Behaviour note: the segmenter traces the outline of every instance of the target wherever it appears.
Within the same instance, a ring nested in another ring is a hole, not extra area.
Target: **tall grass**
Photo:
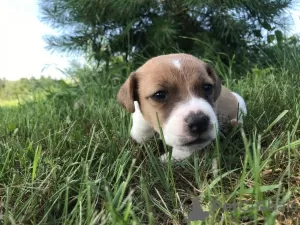
[[[162,164],[158,161],[160,141],[157,137],[141,146],[129,139],[130,117],[116,102],[116,93],[123,79],[118,73],[101,74],[89,69],[81,71],[82,79],[77,88],[72,87],[50,96],[45,100],[23,104],[17,107],[0,107],[0,220],[2,224],[186,224],[191,207],[192,198],[199,198],[202,208],[211,214],[205,221],[194,221],[189,224],[284,224],[299,223],[299,210],[290,210],[288,204],[298,207],[300,178],[299,167],[300,154],[299,147],[300,94],[299,90],[300,78],[298,71],[299,64],[284,63],[282,67],[259,69],[255,67],[241,78],[232,72],[230,68],[216,67],[225,84],[245,97],[249,112],[243,128],[233,130],[227,138],[221,137],[204,150],[183,161],[172,165]],[[213,210],[212,201],[217,201],[221,204],[237,202],[243,203],[238,210],[227,210],[223,207]],[[254,202],[259,202],[265,210],[254,209],[244,210]],[[269,202],[274,206],[281,206],[280,210],[266,208]],[[293,59],[286,58],[286,62]]]

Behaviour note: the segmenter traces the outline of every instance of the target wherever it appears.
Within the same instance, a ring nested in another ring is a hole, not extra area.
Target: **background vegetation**
[[[208,0],[160,1],[120,1],[46,0],[40,2],[43,20],[61,31],[60,35],[46,37],[50,49],[74,54],[81,53],[88,59],[85,65],[74,64],[64,72],[69,76],[67,81],[55,81],[47,78],[22,80],[15,82],[0,80],[0,224],[181,224],[188,224],[187,220],[191,207],[191,197],[198,197],[204,209],[211,213],[205,221],[196,221],[189,224],[299,224],[300,174],[299,166],[300,154],[300,131],[299,127],[300,113],[300,64],[299,37],[285,37],[283,30],[283,11],[291,5],[291,1],[222,1]],[[138,145],[129,138],[130,116],[116,102],[116,93],[128,74],[151,56],[171,52],[186,52],[202,58],[213,65],[225,85],[244,96],[249,110],[244,127],[234,130],[227,138],[221,137],[204,150],[179,163],[163,165],[158,161],[158,157],[164,149],[158,137],[142,145]],[[236,212],[222,208],[215,211],[210,209],[213,198],[223,203],[244,202],[243,206]],[[260,202],[261,207],[249,208],[253,202]],[[9,106],[6,102],[14,100],[18,106]]]
[[[234,56],[240,68],[260,62],[263,57],[261,50],[266,47],[266,43],[282,43],[283,39],[282,28],[287,22],[282,13],[292,4],[292,0],[277,0],[273,1],[265,0],[233,0],[228,1],[210,0],[179,0],[155,1],[151,0],[131,1],[116,0],[96,1],[74,0],[51,0],[49,1],[41,1],[42,20],[60,31],[58,36],[49,35],[45,38],[49,44],[49,49],[72,52],[88,52],[98,63],[103,62],[108,68],[111,63],[113,57],[119,56],[126,62],[132,61],[135,67],[139,65],[147,58],[160,54],[181,51],[212,59],[219,56],[224,64],[228,65]]]

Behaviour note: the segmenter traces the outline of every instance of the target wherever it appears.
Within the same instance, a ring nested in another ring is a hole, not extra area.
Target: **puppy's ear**
[[[137,85],[136,73],[134,72],[130,74],[130,75],[123,85],[121,87],[117,95],[117,99],[119,104],[123,106],[128,112],[133,113],[135,110],[134,106],[134,102],[136,97]]]
[[[221,80],[214,70],[211,66],[207,64],[206,67],[207,72],[210,77],[212,77],[215,83],[214,97],[214,101],[216,101],[220,95],[222,87],[222,82]]]

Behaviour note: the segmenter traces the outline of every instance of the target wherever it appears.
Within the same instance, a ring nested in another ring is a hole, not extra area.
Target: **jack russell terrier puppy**
[[[152,58],[130,75],[126,81],[121,87],[117,96],[118,101],[128,112],[132,113],[133,125],[130,133],[132,138],[137,142],[141,143],[154,136],[155,132],[160,133],[160,127],[161,127],[164,138],[166,144],[172,147],[172,160],[181,160],[188,157],[195,151],[203,148],[216,138],[217,133],[225,123],[235,125],[242,123],[242,119],[241,115],[247,113],[246,106],[244,99],[236,93],[232,92],[222,85],[219,78],[210,66],[194,56],[186,54],[169,54]],[[159,159],[164,162],[168,160],[168,154],[164,154]]]

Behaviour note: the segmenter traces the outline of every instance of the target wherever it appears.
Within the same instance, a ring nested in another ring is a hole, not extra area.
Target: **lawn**
[[[252,68],[249,73],[239,76],[229,76],[230,70],[218,70],[224,84],[245,97],[248,111],[244,126],[234,130],[226,137],[220,137],[206,149],[181,162],[173,164],[161,164],[158,159],[163,146],[158,137],[142,145],[137,144],[129,138],[130,116],[116,103],[116,94],[122,81],[88,87],[79,95],[68,98],[56,95],[44,100],[12,106],[1,105],[0,110],[0,224],[171,224],[300,224],[300,137],[299,126],[300,114],[299,69],[291,63],[276,68],[268,67],[264,69]],[[197,197],[203,210],[209,212],[209,216],[203,221],[188,222],[192,206],[192,201]],[[212,207],[217,201],[219,207]],[[238,207],[231,207],[236,202]]]

